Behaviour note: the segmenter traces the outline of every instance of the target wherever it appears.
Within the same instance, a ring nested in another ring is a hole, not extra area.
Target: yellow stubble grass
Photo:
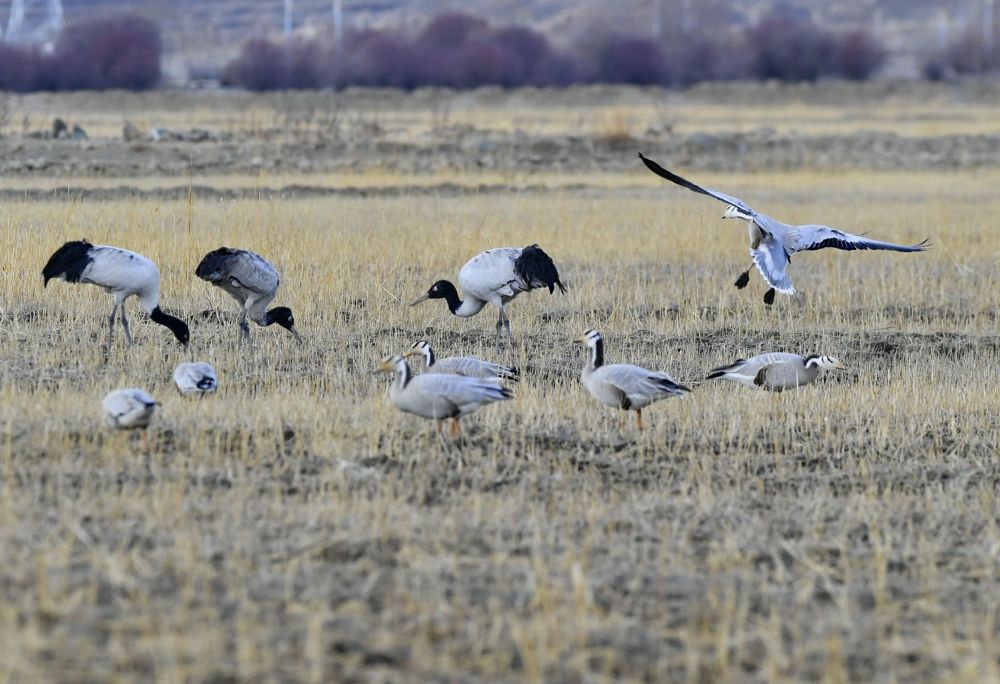
[[[723,205],[637,176],[635,187],[482,196],[208,202],[15,203],[5,207],[0,245],[4,367],[0,374],[0,520],[9,587],[0,612],[0,646],[19,655],[5,666],[16,677],[153,673],[168,680],[217,674],[323,680],[360,672],[458,673],[538,679],[585,671],[599,677],[740,678],[742,672],[797,679],[819,668],[847,668],[847,657],[871,658],[871,673],[933,671],[974,680],[994,673],[995,634],[980,625],[997,607],[995,591],[955,612],[963,576],[994,584],[995,491],[988,479],[996,436],[998,234],[983,226],[1000,203],[977,173],[696,175],[785,221],[818,221],[904,243],[931,236],[936,247],[924,255],[817,253],[794,257],[791,274],[801,294],[766,308],[758,276],[740,293],[730,283],[749,263],[744,225],[719,220]],[[523,295],[510,308],[522,379],[514,399],[467,419],[464,448],[437,440],[428,425],[391,407],[385,378],[370,374],[378,359],[426,337],[441,353],[505,358],[493,348],[495,311],[462,322],[437,302],[405,306],[439,277],[454,279],[465,260],[488,247],[536,243],[552,255],[570,289],[566,296]],[[40,267],[63,240],[83,238],[140,251],[161,267],[163,306],[192,322],[192,345],[186,352],[128,303],[136,345],[126,349],[120,336],[108,362],[100,354],[111,300],[96,288],[41,282]],[[593,402],[575,381],[583,356],[567,340],[590,326],[605,332],[608,358],[666,370],[696,391],[647,410],[648,431],[618,435],[613,413]],[[238,347],[234,304],[192,274],[202,254],[222,244],[251,248],[273,260],[284,278],[275,305],[291,305],[306,343],[298,347],[283,330],[253,328],[254,347]],[[838,355],[850,368],[798,392],[773,395],[699,381],[710,367],[772,349]],[[161,402],[147,460],[131,436],[107,432],[99,423],[99,399],[112,387],[144,386]],[[209,360],[220,370],[220,393],[201,402],[182,399],[169,382],[175,363],[190,358]]]

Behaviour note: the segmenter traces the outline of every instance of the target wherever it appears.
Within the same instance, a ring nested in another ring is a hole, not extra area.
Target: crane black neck
[[[459,315],[458,311],[464,303],[458,294],[457,288],[450,281],[441,281],[438,283],[439,291],[438,298],[442,298],[446,300],[448,307],[452,314]]]
[[[186,323],[179,319],[163,312],[158,305],[150,313],[150,319],[154,322],[169,328],[180,343],[186,345],[189,339],[189,329]]]

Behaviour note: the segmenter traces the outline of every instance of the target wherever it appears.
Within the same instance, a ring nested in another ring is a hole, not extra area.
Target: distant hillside
[[[748,23],[773,10],[794,13],[835,29],[865,27],[875,32],[892,51],[893,63],[904,71],[916,63],[917,57],[971,26],[981,26],[983,0],[952,0],[945,11],[938,0],[729,0],[492,0],[343,0],[345,25],[350,28],[373,27],[396,27],[403,30],[421,26],[430,16],[445,11],[464,11],[479,14],[499,23],[524,23],[544,31],[557,43],[583,38],[596,27],[661,36],[677,35],[689,27],[707,24],[725,26]],[[158,21],[164,31],[168,72],[182,78],[189,72],[210,72],[215,65],[229,57],[248,36],[279,33],[282,28],[283,0],[63,0],[66,19],[121,10],[136,11]],[[332,0],[293,0],[295,30],[308,31],[329,25],[332,17]],[[45,23],[46,2],[26,0],[25,33]],[[0,22],[6,29],[12,0],[0,0]]]

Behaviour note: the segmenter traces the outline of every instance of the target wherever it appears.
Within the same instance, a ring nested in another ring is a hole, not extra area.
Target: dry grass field
[[[998,505],[1000,252],[998,171],[691,174],[785,221],[820,222],[905,243],[931,236],[935,249],[920,255],[823,251],[796,256],[790,271],[799,294],[766,308],[759,276],[742,292],[731,283],[748,264],[745,226],[720,220],[722,205],[658,181],[638,168],[630,176],[542,177],[548,191],[217,201],[13,201],[0,210],[0,681],[802,681],[1000,680],[1000,524]],[[405,306],[438,278],[455,278],[464,260],[488,247],[537,243],[555,258],[569,293],[523,295],[510,308],[522,377],[513,399],[466,418],[463,443],[439,439],[428,422],[397,412],[388,400],[388,379],[371,373],[379,358],[427,338],[440,353],[495,357],[492,311],[466,321],[451,317],[442,302]],[[56,246],[81,237],[137,250],[159,263],[163,307],[191,323],[192,343],[187,351],[128,303],[136,346],[118,340],[108,361],[101,354],[111,299],[94,287],[41,282],[40,269]],[[284,277],[276,303],[293,307],[303,346],[279,328],[253,328],[253,347],[239,346],[234,303],[192,275],[202,254],[222,244],[249,247],[271,258]],[[590,326],[605,332],[608,358],[665,370],[695,391],[646,410],[647,430],[618,432],[616,414],[594,402],[578,382],[584,353],[569,340]],[[700,380],[710,368],[749,354],[779,350],[837,355],[848,367],[798,391],[772,395]],[[110,432],[101,424],[100,397],[121,386],[143,386],[160,401],[146,456],[138,435]],[[198,402],[180,397],[169,379],[175,364],[188,359],[210,360],[220,372],[220,393]],[[385,177],[391,186],[426,181]]]

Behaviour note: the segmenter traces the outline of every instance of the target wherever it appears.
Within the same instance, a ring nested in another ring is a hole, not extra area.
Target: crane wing
[[[531,289],[546,287],[552,295],[554,289],[557,285],[562,293],[566,293],[566,287],[561,283],[558,271],[553,261],[536,243],[522,249],[519,257],[515,260],[514,269],[519,278]]]
[[[232,289],[248,291],[260,295],[267,295],[275,292],[280,282],[279,274],[267,260],[252,252],[223,247],[206,254],[196,269],[196,276],[228,291]]]

